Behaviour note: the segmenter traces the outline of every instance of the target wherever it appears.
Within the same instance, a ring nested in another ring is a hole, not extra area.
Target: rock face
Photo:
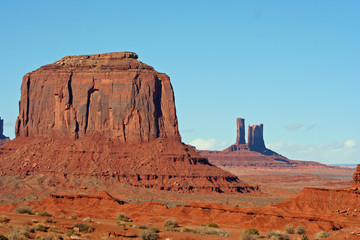
[[[182,143],[178,129],[173,90],[168,76],[157,72],[151,67],[137,60],[138,56],[134,53],[122,52],[93,55],[68,56],[52,64],[44,66],[24,76],[21,90],[20,111],[16,126],[16,138],[0,148],[0,176],[20,176],[24,177],[42,175],[51,186],[62,187],[68,184],[70,179],[81,178],[82,184],[76,184],[76,188],[86,188],[93,185],[91,181],[103,181],[108,184],[124,183],[139,187],[180,192],[225,193],[259,193],[259,186],[252,186],[242,181],[232,174],[214,166],[188,146]],[[93,177],[97,180],[88,180]],[[57,180],[52,180],[55,175]]]
[[[360,165],[358,165],[354,174],[353,175],[353,187],[360,188]]]
[[[3,130],[4,120],[0,118],[0,145],[2,145],[6,142],[10,140],[9,138],[3,135]]]
[[[239,118],[237,118],[237,133],[236,144],[243,144],[247,143],[245,141],[245,119]]]
[[[265,144],[263,138],[263,124],[259,124],[261,125],[256,125],[250,126],[249,124],[248,133],[248,144],[251,150],[253,150],[259,152],[263,151],[266,149]]]
[[[128,52],[113,53],[92,55],[68,56],[52,64],[43,67],[24,76],[21,90],[20,111],[16,126],[16,136],[34,137],[39,136],[65,136],[76,138],[88,135],[100,135],[104,137],[115,138],[123,142],[146,142],[158,138],[168,138],[180,139],[176,114],[172,87],[168,76],[157,72],[151,67],[137,60],[138,56],[134,53]]]

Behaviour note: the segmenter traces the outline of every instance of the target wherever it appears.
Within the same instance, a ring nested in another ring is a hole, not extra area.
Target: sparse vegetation
[[[3,215],[1,215],[0,218],[0,223],[8,223],[10,220],[7,216]]]
[[[290,236],[286,233],[282,233],[279,231],[270,231],[272,232],[267,233],[267,238],[271,239],[284,240],[289,240],[290,238]]]
[[[49,228],[49,227],[46,226],[41,224],[37,224],[35,228],[34,227],[35,231],[47,232]]]
[[[83,220],[83,222],[95,222],[89,217],[85,217]]]
[[[157,233],[151,230],[146,230],[140,233],[140,239],[143,240],[157,240],[158,238],[158,237]]]
[[[143,225],[132,225],[133,228],[143,229],[147,229],[147,226]]]
[[[126,215],[127,214],[122,213],[118,213],[116,220],[118,220],[128,222],[132,222],[131,218]]]
[[[0,235],[0,240],[7,240],[9,239],[5,236],[1,234]]]
[[[297,227],[295,231],[296,234],[302,235],[306,234],[306,227],[302,225],[301,225],[297,226]]]
[[[164,230],[167,231],[180,231],[177,229],[175,229],[179,227],[179,226],[176,220],[168,219],[164,224]]]
[[[70,215],[70,219],[77,219],[77,216],[76,215],[72,215],[71,217]]]
[[[11,226],[9,231],[7,237],[9,240],[22,240],[30,237],[30,236],[29,232],[25,229],[17,226]]]
[[[247,229],[246,229],[244,233],[250,234],[253,235],[259,235],[259,232],[257,228],[252,227]]]
[[[36,215],[41,216],[52,217],[54,216],[46,211],[39,211],[41,212],[36,212],[35,216]]]
[[[222,236],[229,236],[229,233],[226,231],[218,229],[212,229],[206,228],[200,233],[205,234],[215,235]]]
[[[254,240],[258,239],[258,235],[254,235],[249,233],[246,233],[244,232],[241,237],[242,240]]]
[[[195,229],[190,228],[186,227],[185,227],[181,229],[181,232],[187,232],[200,234],[201,232],[201,230],[197,228]]]
[[[210,222],[209,224],[208,222],[208,227],[217,228],[218,228],[218,224],[214,223],[215,222]]]
[[[23,205],[25,206],[19,206],[15,208],[15,213],[23,214],[27,214],[31,215],[35,214],[33,212],[33,208],[31,206],[27,206]]]
[[[74,227],[80,228],[79,229],[80,232],[89,233],[93,232],[95,230],[91,225],[84,223],[78,223],[74,224]]]
[[[328,232],[326,231],[322,231],[315,234],[315,239],[318,239],[316,240],[326,238],[332,235]]]
[[[302,234],[302,240],[309,240],[309,239],[308,235],[304,234],[303,236]]]
[[[284,229],[286,233],[290,234],[294,234],[294,226],[292,225],[288,225],[284,227],[286,228]]]

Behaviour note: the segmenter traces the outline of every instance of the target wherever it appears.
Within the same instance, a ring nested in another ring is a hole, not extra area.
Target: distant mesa
[[[0,116],[0,146],[9,141],[10,141],[10,138],[3,135],[3,131],[4,127],[3,129],[4,123],[4,118],[3,120]]]
[[[182,143],[178,127],[173,89],[167,74],[156,72],[154,68],[137,60],[138,55],[130,51],[90,55],[67,56],[56,62],[42,67],[25,75],[21,87],[20,108],[15,130],[16,138],[0,150],[0,175],[19,175],[25,178],[31,175],[42,174],[46,176],[61,175],[58,179],[68,179],[71,175],[86,179],[93,177],[108,182],[118,182],[140,187],[180,192],[231,193],[240,193],[259,192],[258,186],[252,186],[240,180],[236,176],[209,163],[207,159],[201,156],[188,146]],[[61,185],[60,180],[56,185]]]

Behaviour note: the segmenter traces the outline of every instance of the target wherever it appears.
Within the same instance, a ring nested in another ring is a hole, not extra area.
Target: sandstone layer
[[[137,60],[138,56],[134,53],[123,52],[92,55],[68,56],[52,64],[44,66],[24,76],[21,90],[20,111],[16,126],[16,139],[0,148],[0,176],[19,175],[23,177],[36,174],[53,175],[59,176],[59,181],[51,183],[60,186],[71,176],[94,176],[103,181],[115,181],[141,187],[183,192],[204,192],[233,193],[258,192],[258,187],[247,184],[233,175],[210,164],[207,159],[201,156],[181,142],[175,107],[173,90],[168,76]]]

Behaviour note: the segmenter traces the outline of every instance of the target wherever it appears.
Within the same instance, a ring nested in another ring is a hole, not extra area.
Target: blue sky
[[[18,112],[22,76],[46,64],[52,63],[67,55],[88,54],[123,51],[137,52],[140,60],[169,75],[173,85],[181,134],[184,142],[194,144],[199,148],[222,149],[235,142],[236,133],[235,118],[240,117],[245,118],[245,125],[264,123],[264,138],[268,147],[292,159],[311,160],[326,163],[360,163],[360,107],[360,2],[355,0],[280,1],[84,1],[0,1],[0,94],[1,98],[0,115],[6,121],[5,134],[14,138],[14,125]]]

